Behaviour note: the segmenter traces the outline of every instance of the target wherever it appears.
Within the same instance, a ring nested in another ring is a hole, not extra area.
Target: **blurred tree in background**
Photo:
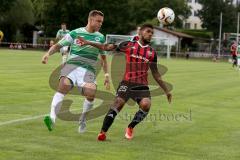
[[[34,23],[35,18],[34,18],[32,2],[31,0],[9,0],[8,2],[4,1],[5,6],[3,11],[3,13],[1,9],[0,25],[0,29],[5,33],[5,39],[9,40],[18,41],[23,41],[24,36],[21,31],[22,29],[26,24],[33,25]]]
[[[126,34],[132,29],[136,29],[136,26],[147,21],[152,20],[156,26],[158,22],[156,16],[159,9],[166,6],[172,8],[175,12],[176,15],[182,15],[182,17],[188,17],[190,11],[185,0],[170,0],[172,1],[164,0],[140,0],[102,0],[103,1],[95,0],[74,0],[68,1],[60,0],[56,1],[50,0],[45,0],[45,16],[44,14],[45,21],[45,25],[47,28],[47,33],[53,36],[52,31],[55,35],[56,30],[59,28],[59,24],[64,21],[64,22],[68,23],[71,29],[76,28],[80,26],[85,26],[87,22],[87,17],[90,10],[95,9],[101,10],[105,14],[105,18],[102,30],[103,33]],[[177,16],[175,24],[177,27],[181,27],[182,25],[181,21],[178,16]],[[58,24],[58,26],[55,25]]]
[[[0,0],[0,5],[1,3],[0,8],[0,16],[2,17],[6,11],[8,11],[11,7],[11,5],[17,0],[6,0],[8,1],[4,0]]]
[[[236,29],[237,23],[237,8],[233,5],[232,0],[199,0],[199,4],[200,2],[203,6],[202,10],[199,11],[199,15],[201,19],[203,22],[203,27],[213,32],[214,33],[214,37],[217,38],[219,33],[220,19],[220,14],[222,11],[223,17],[222,26],[222,32],[236,32],[237,28]]]
[[[150,0],[113,0],[68,0],[70,1],[62,0],[1,0],[0,29],[4,31],[7,41],[17,41],[22,36],[26,36],[30,39],[24,41],[31,41],[32,31],[37,29],[40,30],[44,30],[47,37],[55,37],[57,31],[60,27],[61,22],[66,22],[70,30],[87,25],[87,19],[89,11],[95,9],[100,10],[104,13],[105,17],[101,32],[105,34],[107,33],[118,34],[127,34],[138,25],[139,25],[145,22],[149,22],[155,25],[159,25],[156,16],[159,9],[163,7],[169,7],[173,9],[176,15],[176,20],[173,24],[174,27],[182,27],[182,20],[188,17],[190,10],[185,0]]]

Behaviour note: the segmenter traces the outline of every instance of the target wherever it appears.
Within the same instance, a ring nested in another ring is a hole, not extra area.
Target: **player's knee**
[[[117,109],[118,111],[122,111],[121,110],[123,107],[125,103],[126,102],[122,99],[123,98],[117,97],[114,102],[113,106],[111,107]]]
[[[151,102],[150,99],[146,98],[147,99],[142,99],[139,104],[142,110],[146,112],[148,112],[149,111],[151,106]]]
[[[89,101],[90,99],[90,101],[94,99],[96,91],[96,85],[92,83],[88,83],[84,85],[83,89],[83,93],[86,97]]]
[[[66,51],[62,53],[63,56],[67,56],[68,54],[68,52]]]
[[[66,77],[61,77],[60,81],[60,85],[63,86],[72,86],[71,80]]]
[[[65,94],[66,94],[71,90],[72,86],[71,82],[68,78],[64,77],[63,76],[60,80],[58,88],[58,92]]]
[[[89,102],[93,102],[95,97],[91,97],[85,96],[85,97]]]

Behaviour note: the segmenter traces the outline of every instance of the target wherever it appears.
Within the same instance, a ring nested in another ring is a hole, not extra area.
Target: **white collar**
[[[143,46],[139,41],[138,39],[137,43],[143,48],[150,46],[149,45],[145,45]]]

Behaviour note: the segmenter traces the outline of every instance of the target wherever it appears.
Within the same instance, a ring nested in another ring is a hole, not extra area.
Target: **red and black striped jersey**
[[[126,81],[134,83],[147,85],[148,83],[148,76],[149,64],[153,62],[153,63],[157,63],[157,54],[154,49],[150,46],[148,45],[144,45],[146,46],[141,45],[139,41],[130,41],[128,44],[129,47],[125,50],[126,64],[126,68],[123,81]]]
[[[236,53],[237,47],[237,43],[236,45],[235,43],[231,45],[231,54],[233,55],[237,55],[237,51]]]
[[[137,35],[133,37],[132,40],[133,41],[138,41],[140,39],[138,35]]]

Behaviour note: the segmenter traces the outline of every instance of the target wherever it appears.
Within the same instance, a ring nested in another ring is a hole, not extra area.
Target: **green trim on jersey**
[[[81,46],[80,46],[78,38],[81,37],[85,39],[86,40],[91,41],[97,43],[105,43],[105,37],[99,32],[90,33],[86,31],[85,27],[81,27],[81,28],[76,29],[67,34],[64,38],[59,41],[58,44],[62,46],[70,46],[70,52],[66,63],[69,64],[74,64],[78,66],[80,66],[89,70],[95,73],[97,63],[98,55],[101,54],[105,54],[105,52],[89,45]]]

